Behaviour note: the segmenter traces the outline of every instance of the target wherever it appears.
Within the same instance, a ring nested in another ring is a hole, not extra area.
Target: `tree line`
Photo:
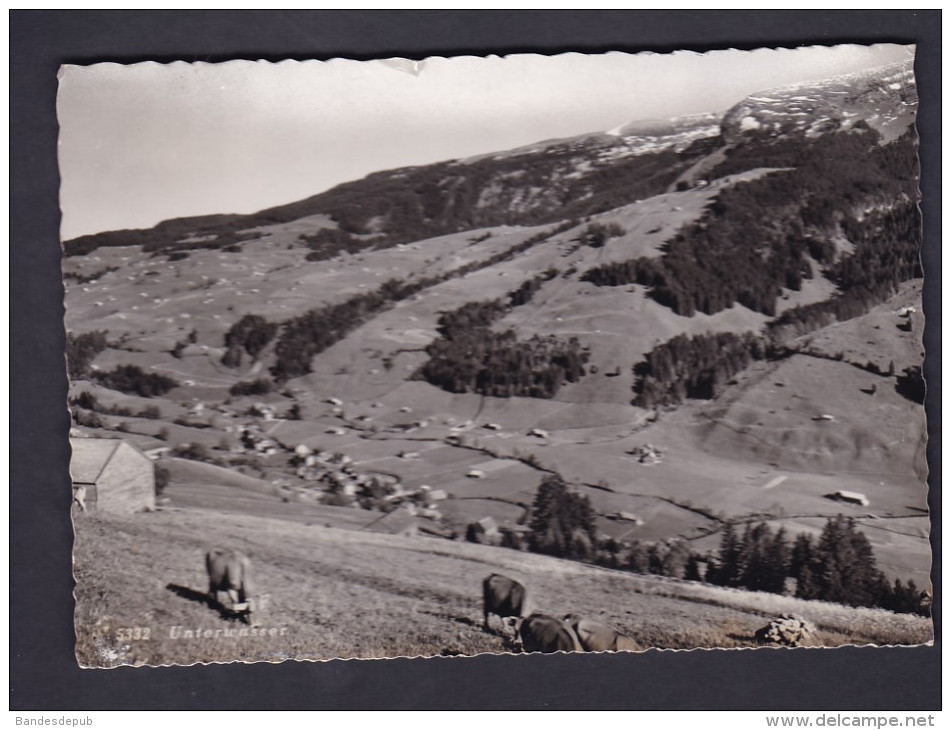
[[[837,516],[828,519],[817,539],[803,532],[790,541],[784,528],[773,531],[765,522],[745,524],[741,533],[734,522],[726,522],[718,550],[711,553],[696,553],[684,539],[645,543],[636,540],[630,543],[596,535],[595,512],[588,497],[570,488],[559,475],[548,475],[540,483],[529,514],[527,544],[507,545],[532,551],[638,573],[660,575],[749,590],[783,594],[792,592],[798,598],[827,601],[854,606],[878,607],[897,612],[928,615],[930,608],[926,595],[910,580],[889,582],[877,566],[872,546],[851,517]]]
[[[112,406],[106,406],[100,403],[97,397],[88,391],[82,391],[80,394],[70,399],[69,404],[73,406],[97,413],[122,417],[133,417],[147,419],[160,419],[162,415],[161,410],[156,406],[146,406],[137,412],[130,408],[116,405]]]
[[[642,361],[634,365],[634,405],[649,409],[661,406],[676,405],[687,399],[712,399],[718,396],[723,388],[734,375],[749,366],[752,361],[765,359],[768,349],[766,338],[751,334],[716,333],[693,336],[679,335],[651,350]]]
[[[77,335],[67,331],[65,345],[68,373],[70,380],[78,380],[88,377],[91,372],[91,364],[98,354],[105,350],[109,345],[106,331],[99,330]]]
[[[911,579],[906,584],[897,579],[891,584],[878,568],[872,547],[866,536],[858,528],[853,518],[840,515],[828,519],[817,540],[807,533],[801,533],[790,543],[782,527],[774,533],[765,523],[746,525],[742,535],[737,532],[734,523],[726,523],[718,553],[710,559],[706,580],[715,584],[778,593],[784,593],[787,578],[795,578],[795,597],[827,601],[855,606],[879,607],[898,612],[926,613],[922,594]]]
[[[794,169],[774,172],[724,189],[699,221],[685,226],[665,245],[662,257],[633,259],[594,267],[581,277],[597,286],[643,285],[657,302],[686,317],[701,311],[709,315],[738,303],[769,316],[776,316],[776,301],[783,287],[797,291],[812,273],[809,257],[826,267],[826,275],[844,291],[860,287],[880,299],[899,282],[921,275],[917,260],[920,237],[918,233],[916,143],[911,131],[886,145],[880,145],[880,136],[868,127],[857,127],[855,131],[826,135],[803,145],[799,140],[747,145],[714,175],[773,164],[794,165]],[[832,238],[842,232],[856,245],[855,253],[836,262]]]
[[[920,216],[916,204],[907,199],[885,210],[868,211],[859,225],[851,218],[842,218],[842,226],[851,241],[856,244],[854,253],[837,261],[826,268],[826,276],[837,285],[839,292],[828,300],[787,310],[768,326],[774,336],[785,338],[798,336],[833,323],[860,316],[895,293],[902,282],[923,276],[920,259]]]
[[[355,329],[394,304],[440,283],[507,260],[576,224],[570,221],[553,228],[539,232],[483,260],[470,263],[448,272],[407,282],[395,279],[388,280],[374,291],[355,295],[345,301],[316,308],[278,325],[279,334],[275,348],[276,362],[271,371],[276,380],[281,381],[311,373],[310,363],[313,357],[342,339]]]
[[[163,395],[171,389],[180,385],[175,379],[157,373],[147,372],[135,365],[119,365],[114,370],[107,372],[99,371],[92,373],[93,378],[105,387],[114,390],[147,398]]]
[[[222,362],[225,366],[234,368],[241,366],[242,352],[246,353],[254,360],[274,338],[278,329],[278,323],[269,322],[259,315],[247,314],[229,328],[224,337],[226,352],[222,358]]]
[[[514,331],[496,332],[490,328],[513,308],[527,303],[543,284],[558,275],[557,269],[549,269],[501,298],[465,304],[454,310],[443,313],[437,322],[440,337],[425,347],[430,359],[418,371],[417,376],[444,390],[457,393],[471,392],[498,397],[520,396],[542,398],[552,398],[564,382],[575,382],[584,375],[588,354],[575,337],[567,340],[553,336],[544,337],[536,335],[527,340],[518,340]]]
[[[679,335],[657,346],[645,355],[644,359],[633,366],[633,405],[648,409],[677,405],[688,399],[714,400],[736,374],[743,371],[754,361],[783,359],[801,352],[798,348],[784,343],[781,333],[771,328],[766,335],[723,333],[711,333],[694,336]],[[925,384],[920,366],[906,367],[902,373],[896,374],[893,361],[886,370],[871,362],[863,363],[850,362],[849,364],[880,376],[894,378],[896,392],[913,402],[924,403]],[[827,358],[841,361],[844,357],[840,354]],[[817,353],[805,349],[805,353],[816,358]]]

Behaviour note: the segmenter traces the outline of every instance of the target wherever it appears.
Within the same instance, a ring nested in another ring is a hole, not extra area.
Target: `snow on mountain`
[[[793,134],[803,134],[808,137],[850,129],[860,122],[864,122],[879,132],[888,141],[900,135],[914,120],[918,100],[911,60],[860,73],[847,74],[821,81],[793,85],[753,94],[734,106],[724,116],[721,126],[724,142],[735,143],[745,135],[772,137]]]

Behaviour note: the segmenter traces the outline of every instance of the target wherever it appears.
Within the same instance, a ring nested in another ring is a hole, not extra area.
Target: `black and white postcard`
[[[931,644],[933,638],[924,395],[921,230],[914,46],[885,44],[656,54],[570,54],[404,59],[62,66],[57,99],[69,395],[77,660],[83,667],[473,655],[495,653]]]

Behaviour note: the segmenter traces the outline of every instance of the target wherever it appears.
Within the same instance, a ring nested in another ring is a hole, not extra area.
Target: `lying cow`
[[[263,596],[257,597],[252,579],[250,558],[238,551],[229,549],[215,549],[207,552],[205,560],[209,581],[209,596],[211,600],[229,610],[238,613],[244,613],[249,623],[252,623],[254,612],[263,609]],[[228,595],[228,603],[221,602],[218,597],[222,592]]]
[[[584,617],[574,614],[569,614],[564,617],[565,624],[572,629],[584,650],[589,652],[612,651],[639,651],[641,647],[631,638],[618,632],[612,627],[596,619]]]
[[[574,631],[568,624],[553,617],[538,613],[533,613],[522,621],[518,631],[523,651],[528,652],[535,652],[552,653],[561,651],[566,652],[582,652],[582,647]]]
[[[499,574],[493,574],[484,579],[483,584],[484,612],[484,629],[489,630],[489,615],[494,614],[503,620],[508,617],[522,618],[530,612],[529,605],[529,600],[526,588],[519,582]]]

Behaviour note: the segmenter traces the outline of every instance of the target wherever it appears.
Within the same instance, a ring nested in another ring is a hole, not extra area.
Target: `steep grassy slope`
[[[763,370],[764,375],[740,377],[734,389],[706,412],[713,425],[704,439],[707,450],[714,453],[748,454],[792,468],[917,480],[925,477],[924,451],[925,439],[923,408],[897,393],[894,374],[922,361],[921,330],[923,323],[920,313],[898,315],[920,301],[920,281],[906,284],[898,294],[863,316],[818,330],[788,344],[798,354]],[[824,415],[832,416],[834,420],[815,420]]]
[[[557,615],[573,611],[602,617],[632,635],[644,647],[672,648],[751,646],[754,631],[779,612],[794,611],[818,623],[823,644],[862,643],[918,644],[931,639],[930,621],[873,610],[860,610],[618,573],[536,555],[462,543],[356,532],[199,510],[174,510],[121,518],[79,516],[75,549],[77,654],[83,666],[114,666],[122,664],[186,664],[208,661],[273,661],[343,657],[422,656],[504,651],[510,645],[498,631],[481,629],[481,579],[495,570],[519,578],[529,586],[538,609]],[[274,636],[215,636],[216,629],[237,628],[205,603],[204,551],[213,546],[236,547],[252,555],[261,591],[271,595],[271,607],[261,627],[276,630]],[[136,639],[123,629],[148,628],[148,639]],[[184,630],[197,632],[198,638],[184,638]]]

